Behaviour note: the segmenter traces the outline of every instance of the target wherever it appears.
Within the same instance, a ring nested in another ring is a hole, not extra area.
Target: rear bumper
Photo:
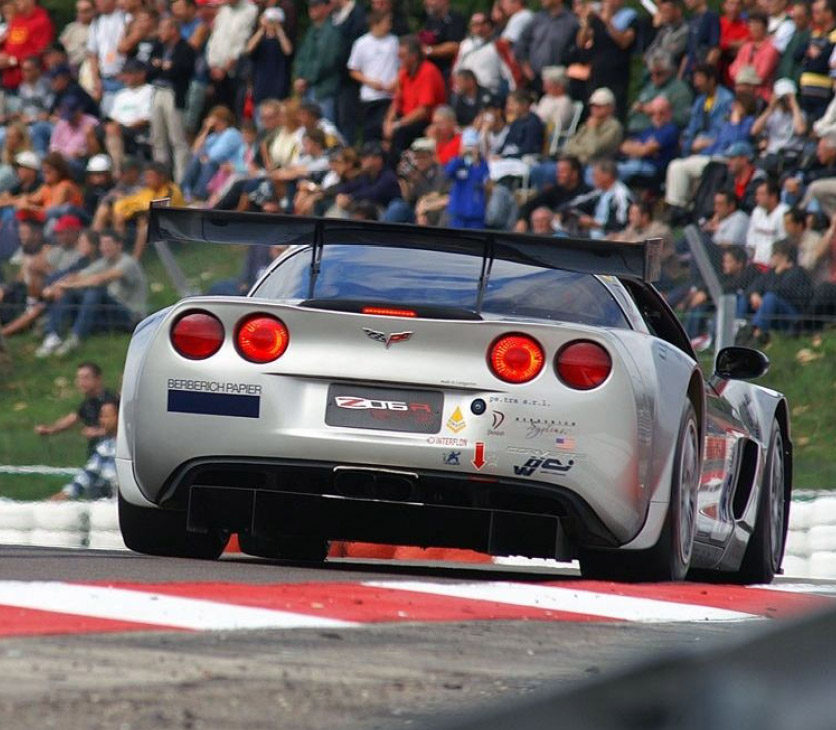
[[[260,460],[240,458],[211,458],[191,461],[177,469],[161,492],[160,507],[187,511],[189,530],[223,529],[260,535],[315,535],[330,539],[473,549],[495,555],[520,555],[565,559],[573,558],[578,547],[616,547],[619,543],[582,498],[569,490],[551,484],[424,470],[389,469],[378,466],[292,460]]]

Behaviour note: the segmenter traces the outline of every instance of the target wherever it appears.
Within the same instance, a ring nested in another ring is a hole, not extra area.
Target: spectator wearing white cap
[[[436,147],[435,141],[427,137],[422,137],[414,140],[409,149],[402,157],[401,163],[398,168],[401,197],[394,200],[389,204],[381,219],[386,222],[415,223],[417,215],[422,214],[429,225],[438,225],[439,217],[447,202],[446,194],[449,188],[449,182],[444,174],[444,169],[435,157]]]
[[[91,222],[100,204],[114,188],[113,165],[111,160],[106,154],[97,154],[90,158],[85,169],[84,202],[83,207],[88,216],[86,222]]]
[[[588,101],[589,115],[585,123],[581,125],[574,136],[568,140],[563,150],[565,154],[576,156],[584,164],[588,164],[594,159],[615,156],[623,139],[623,127],[614,115],[616,99],[613,93],[606,86],[593,91]]]
[[[264,10],[259,20],[257,29],[248,42],[246,48],[253,65],[253,102],[258,104],[267,99],[285,99],[289,95],[292,58],[294,47],[284,28],[285,14],[281,7],[269,7]]]
[[[15,206],[16,202],[31,194],[35,193],[40,187],[42,183],[40,172],[41,166],[41,161],[38,155],[30,149],[17,153],[13,161],[13,167],[15,180],[9,189],[0,193],[0,223],[3,237],[10,233],[6,230],[7,224],[11,224],[14,220]]]
[[[797,88],[795,83],[788,79],[780,79],[775,82],[772,96],[767,107],[754,122],[751,133],[754,138],[763,137],[762,156],[769,161],[792,150],[799,152],[804,144],[804,139],[807,129],[807,120],[796,99]]]

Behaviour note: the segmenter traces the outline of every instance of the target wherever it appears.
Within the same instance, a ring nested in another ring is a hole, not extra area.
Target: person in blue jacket
[[[489,178],[488,162],[480,154],[478,132],[472,128],[466,128],[462,134],[461,152],[444,167],[445,174],[452,182],[447,209],[450,227],[480,229],[485,227],[486,195],[486,184]]]

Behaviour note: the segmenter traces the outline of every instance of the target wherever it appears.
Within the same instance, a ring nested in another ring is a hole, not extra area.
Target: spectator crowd
[[[143,266],[148,206],[157,197],[193,207],[347,217],[434,226],[513,230],[541,235],[623,240],[660,237],[666,241],[662,289],[695,340],[704,344],[711,302],[675,231],[688,224],[697,226],[728,292],[737,293],[741,341],[763,343],[774,328],[790,328],[836,314],[836,0],[725,0],[719,13],[702,0],[656,0],[634,10],[621,0],[541,0],[535,9],[524,0],[498,0],[466,17],[446,0],[424,0],[421,9],[395,0],[184,0],[77,0],[73,21],[59,29],[37,0],[8,0],[0,27],[0,261],[11,258],[15,267],[0,284],[0,337],[42,327],[41,357],[70,353],[98,329],[130,330],[147,311],[147,286]],[[239,292],[265,264],[248,259],[244,280],[231,286]]]

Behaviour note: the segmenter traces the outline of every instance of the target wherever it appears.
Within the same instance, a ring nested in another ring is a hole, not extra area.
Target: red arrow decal
[[[484,442],[475,442],[475,455],[471,462],[476,469],[479,470],[485,465],[485,446]]]

